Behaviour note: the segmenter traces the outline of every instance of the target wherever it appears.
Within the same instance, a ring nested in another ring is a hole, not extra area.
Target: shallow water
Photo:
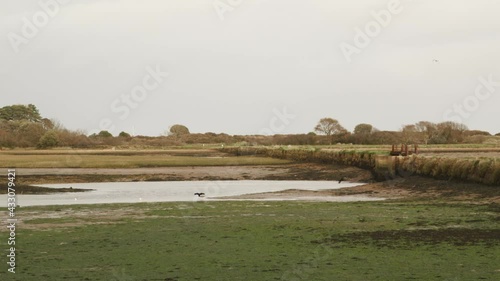
[[[67,188],[71,187],[76,188],[93,189],[93,191],[73,193],[56,193],[44,195],[27,195],[17,194],[17,205],[24,206],[60,205],[85,204],[125,203],[148,202],[164,202],[210,200],[222,200],[214,197],[234,196],[255,193],[283,191],[289,189],[313,190],[336,189],[361,185],[363,183],[356,183],[344,182],[340,184],[333,181],[167,181],[165,182],[128,182],[94,183],[52,184],[41,185],[39,186],[58,188]],[[202,192],[206,194],[206,198],[200,198],[194,195],[195,192]],[[7,202],[6,195],[0,195],[0,202]],[[357,200],[363,200],[360,196]],[[284,200],[292,200],[294,199],[288,198]],[[355,196],[352,200],[357,201]]]

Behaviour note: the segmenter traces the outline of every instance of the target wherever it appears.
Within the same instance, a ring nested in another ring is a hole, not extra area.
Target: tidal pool
[[[21,206],[88,204],[125,203],[148,202],[198,201],[223,200],[225,196],[236,196],[246,194],[281,191],[290,189],[307,190],[315,190],[336,189],[363,185],[359,183],[326,181],[261,181],[250,180],[246,181],[177,181],[155,182],[116,182],[94,183],[50,184],[38,185],[41,186],[55,188],[71,188],[92,189],[87,192],[42,194],[38,195],[27,195],[17,194],[17,204]],[[377,200],[381,199],[359,196],[337,196],[340,200],[325,200],[329,201],[356,201]],[[317,200],[322,198],[314,199],[310,197],[287,198],[282,200]],[[0,195],[0,201],[7,202],[6,195]],[[205,193],[205,197],[198,197],[193,193]]]

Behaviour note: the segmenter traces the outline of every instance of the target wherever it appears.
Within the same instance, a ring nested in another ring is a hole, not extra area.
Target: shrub
[[[123,131],[121,132],[120,132],[118,136],[121,137],[126,138],[130,138],[131,136],[131,135]]]
[[[104,131],[100,131],[97,135],[99,137],[107,138],[109,137],[113,137],[113,136],[110,132],[103,130]]]
[[[436,165],[438,165],[438,159],[432,158],[433,159],[428,159],[423,165],[422,170],[422,174],[428,176],[432,175],[433,173],[433,171]]]
[[[500,163],[496,162],[497,161],[492,161],[486,174],[484,178],[484,183],[492,185],[500,185]]]
[[[436,164],[433,168],[432,173],[431,175],[436,178],[446,178],[448,169],[449,169],[450,163],[451,162],[447,161],[451,159],[446,159],[440,158],[436,160]]]
[[[40,139],[37,146],[39,148],[48,148],[57,146],[59,143],[59,139],[57,134],[58,133],[53,130],[49,130],[51,131],[47,131]]]

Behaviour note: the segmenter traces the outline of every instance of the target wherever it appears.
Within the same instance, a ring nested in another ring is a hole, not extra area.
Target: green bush
[[[120,132],[118,136],[121,137],[125,138],[129,138],[132,136],[126,132],[122,131],[123,132]]]
[[[59,138],[56,131],[52,130],[48,131],[40,138],[40,139],[37,146],[39,148],[48,148],[57,146],[59,143]]]

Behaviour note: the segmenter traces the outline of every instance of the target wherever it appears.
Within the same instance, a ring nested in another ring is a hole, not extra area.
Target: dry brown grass
[[[0,167],[9,168],[129,168],[152,167],[202,166],[228,166],[251,165],[275,165],[288,163],[291,161],[263,157],[251,156],[245,156],[237,157],[226,155],[216,151],[208,150],[148,150],[138,151],[86,150],[75,151],[69,150],[47,150],[43,151],[33,150],[25,150],[15,151],[4,151],[0,152],[1,161]]]

